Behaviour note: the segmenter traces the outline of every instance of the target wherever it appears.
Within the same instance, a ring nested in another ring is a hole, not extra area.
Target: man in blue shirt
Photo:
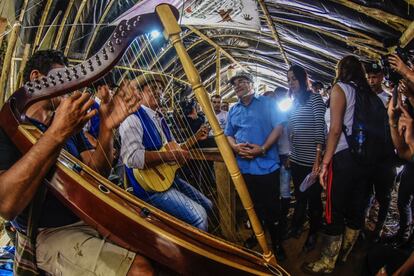
[[[239,100],[229,111],[228,120],[225,130],[225,134],[236,156],[239,167],[251,196],[259,217],[264,222],[270,233],[274,250],[278,259],[285,259],[285,254],[280,242],[281,238],[279,219],[280,219],[280,187],[279,175],[280,161],[276,142],[282,133],[285,120],[285,116],[277,110],[275,101],[269,98],[255,94],[253,82],[250,74],[242,73],[238,73],[229,80],[232,85]]]

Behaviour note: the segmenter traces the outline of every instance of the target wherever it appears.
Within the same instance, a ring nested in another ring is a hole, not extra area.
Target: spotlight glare
[[[278,105],[279,109],[284,112],[289,110],[291,108],[292,104],[292,99],[290,98],[286,98],[282,100],[278,103]]]
[[[160,37],[160,32],[156,30],[152,30],[154,31],[151,31],[150,35],[152,39],[154,39],[158,37],[159,35]]]

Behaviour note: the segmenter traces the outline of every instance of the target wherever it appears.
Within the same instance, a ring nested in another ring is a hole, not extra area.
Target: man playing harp
[[[77,92],[59,102],[58,98],[41,100],[29,107],[26,113],[30,121],[45,133],[27,153],[22,156],[11,140],[0,127],[0,215],[6,219],[13,220],[13,225],[18,231],[17,253],[21,243],[33,221],[29,219],[30,205],[37,191],[42,189],[43,181],[50,169],[55,163],[62,148],[102,174],[107,176],[110,170],[112,154],[112,131],[129,115],[129,111],[139,107],[139,97],[133,83],[125,83],[118,94],[111,99],[102,103],[99,112],[101,118],[100,133],[97,142],[101,145],[94,151],[80,130],[96,112],[88,112],[93,102],[88,94]],[[153,270],[148,261],[135,253],[111,243],[102,238],[96,230],[82,222],[72,211],[65,206],[50,192],[46,191],[45,199],[41,201],[35,252],[37,263],[20,262],[25,271],[36,271],[37,267],[53,275],[153,275]],[[24,73],[24,81],[31,81],[46,75],[53,69],[65,67],[68,62],[61,52],[50,50],[36,52],[27,63]]]
[[[163,172],[158,170],[157,166],[167,163],[175,163],[182,164],[186,162],[190,156],[187,145],[177,145],[161,113],[156,111],[160,106],[160,101],[164,88],[164,81],[159,75],[151,74],[145,74],[137,77],[138,90],[142,99],[141,108],[136,112],[128,117],[120,126],[121,146],[121,157],[126,167],[126,172],[128,184],[132,186],[135,195],[156,207],[200,229],[207,231],[208,227],[207,215],[212,209],[212,202],[199,191],[182,179],[173,174],[170,180],[171,185],[162,191],[157,191],[151,190],[144,186],[141,180],[137,179],[136,170],[156,170],[162,179]],[[203,126],[195,135],[192,140],[202,140],[207,138],[208,130]],[[160,151],[165,145],[169,146],[168,150]]]

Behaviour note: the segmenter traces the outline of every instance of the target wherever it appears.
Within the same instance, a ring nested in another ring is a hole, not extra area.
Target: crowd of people
[[[384,89],[384,71],[378,63],[364,64],[356,56],[347,56],[338,61],[336,77],[328,94],[323,83],[315,81],[312,86],[305,68],[297,65],[291,66],[286,73],[288,89],[280,87],[260,95],[256,92],[252,75],[244,72],[237,73],[228,80],[239,100],[229,108],[219,95],[211,95],[211,105],[233,151],[260,220],[268,230],[274,251],[279,261],[286,258],[282,241],[300,237],[310,221],[303,252],[313,251],[319,236],[323,240],[320,259],[301,265],[304,272],[315,274],[333,273],[337,263],[346,261],[361,232],[365,230],[365,217],[375,197],[379,205],[378,219],[374,229],[367,234],[381,249],[385,247],[391,250],[374,250],[368,253],[366,270],[368,274],[403,272],[408,274],[414,267],[414,258],[401,249],[412,250],[411,243],[411,202],[414,192],[412,185],[414,178],[414,71],[397,55],[390,55],[389,60],[390,66],[400,77],[398,81],[390,82],[392,93]],[[190,156],[189,150],[199,142],[213,139],[214,135],[207,127],[204,116],[198,113],[193,102],[189,101],[182,105],[190,127],[189,132],[174,135],[166,119],[161,101],[166,82],[160,75],[144,74],[133,80],[123,82],[119,88],[109,81],[95,83],[96,99],[91,98],[89,93],[76,92],[68,96],[40,101],[28,108],[26,118],[45,133],[26,154],[22,155],[4,131],[0,128],[0,215],[9,221],[17,234],[17,248],[29,244],[36,254],[36,263],[24,263],[23,269],[30,270],[40,269],[48,273],[99,272],[105,271],[105,275],[151,275],[156,272],[148,259],[104,239],[94,229],[83,222],[51,193],[42,188],[42,181],[56,161],[60,151],[64,149],[98,172],[125,187],[136,196],[175,217],[201,230],[209,231],[209,218],[214,211],[214,195],[207,196],[191,183],[185,172],[197,171],[203,178],[203,172],[188,163]],[[27,63],[23,80],[32,81],[47,74],[50,70],[67,66],[68,60],[58,50],[37,51]],[[397,167],[402,169],[399,178],[398,209],[400,213],[399,229],[392,243],[383,244],[382,233],[397,176]],[[162,165],[167,163],[187,164],[187,169],[175,175],[165,183],[153,175],[148,182],[142,175],[160,170]],[[31,237],[33,206],[41,205],[36,235]],[[288,210],[293,206],[294,210],[291,219]],[[207,172],[212,170],[211,164],[206,166]],[[105,256],[111,252],[110,262]],[[84,250],[83,256],[75,253]],[[247,244],[254,242],[254,235]]]

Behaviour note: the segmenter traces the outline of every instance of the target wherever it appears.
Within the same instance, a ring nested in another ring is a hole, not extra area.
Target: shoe
[[[358,238],[360,231],[361,230],[352,229],[346,226],[345,231],[343,238],[342,246],[339,259],[340,262],[345,263],[350,253]]]
[[[282,245],[281,244],[277,244],[273,246],[273,250],[276,257],[277,262],[278,261],[282,261],[286,260],[286,254],[284,249]]]
[[[249,249],[253,249],[258,243],[257,238],[256,240],[256,236],[253,235],[251,236],[244,241],[244,247],[248,248]]]
[[[321,251],[321,255],[319,259],[313,262],[305,262],[300,268],[306,273],[316,275],[330,274],[334,271],[336,262],[341,248],[342,240],[342,234],[337,236],[324,236],[324,244]]]
[[[302,249],[302,251],[306,253],[312,251],[314,249],[315,249],[317,238],[317,234],[315,233],[311,234],[308,234],[308,236]]]

